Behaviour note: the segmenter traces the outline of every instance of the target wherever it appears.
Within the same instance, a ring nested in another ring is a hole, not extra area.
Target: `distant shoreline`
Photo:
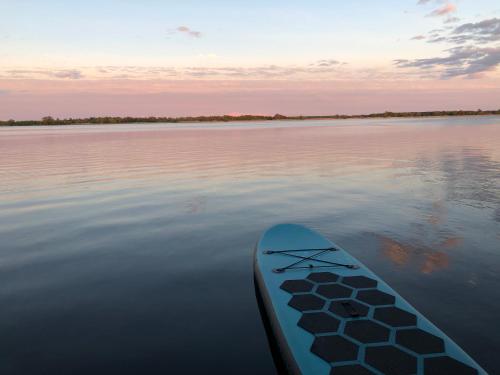
[[[144,123],[195,123],[228,122],[263,121],[292,120],[329,120],[352,119],[389,118],[410,118],[433,117],[475,116],[500,115],[500,110],[491,110],[463,111],[459,110],[457,111],[437,111],[415,112],[391,112],[377,113],[362,115],[339,115],[317,116],[286,116],[278,114],[271,116],[248,115],[234,116],[225,115],[219,116],[158,117],[110,117],[112,116],[81,118],[71,118],[61,119],[48,116],[38,120],[14,120],[0,121],[0,126],[47,126],[70,125],[85,125],[98,124],[102,125],[117,124]]]

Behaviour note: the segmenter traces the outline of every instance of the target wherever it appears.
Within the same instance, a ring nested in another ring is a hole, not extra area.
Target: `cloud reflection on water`
[[[424,245],[418,244],[401,243],[389,237],[381,235],[378,235],[379,241],[383,255],[399,267],[418,267],[421,273],[428,274],[447,268],[450,263],[450,258],[448,254],[430,247],[425,247]]]

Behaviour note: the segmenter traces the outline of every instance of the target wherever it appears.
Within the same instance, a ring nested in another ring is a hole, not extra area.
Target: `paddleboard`
[[[446,375],[486,375],[485,371],[453,341],[414,308],[382,280],[342,248],[314,231],[303,226],[291,224],[281,224],[271,228],[264,233],[255,249],[254,270],[256,289],[282,368],[289,374],[316,375],[326,374],[339,375],[403,375],[407,374]]]

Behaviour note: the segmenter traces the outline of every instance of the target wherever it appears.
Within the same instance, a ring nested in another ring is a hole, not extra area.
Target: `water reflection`
[[[494,220],[498,222],[500,222],[500,207],[496,209],[494,213]]]
[[[454,236],[454,237],[447,238],[440,243],[439,246],[445,248],[453,248],[459,246],[463,243],[464,239],[463,238],[458,236]]]
[[[420,271],[424,274],[428,274],[445,269],[449,266],[450,261],[450,257],[447,253],[437,250],[432,247],[426,247],[421,244],[402,244],[391,238],[379,235],[379,239],[382,253],[396,265],[400,267],[418,266]],[[448,247],[457,246],[454,242],[455,239],[449,239],[444,241],[440,246]]]
[[[407,264],[410,260],[410,258],[415,251],[414,247],[410,245],[403,245],[392,239],[384,236],[380,236],[381,245],[384,255],[392,261],[399,266],[403,266]]]
[[[441,252],[434,252],[430,253],[424,253],[424,262],[420,269],[423,274],[429,274],[438,270],[443,269],[448,267],[450,262],[448,254]]]
[[[178,126],[140,125],[100,127],[80,126],[54,128],[0,129],[0,301],[1,373],[96,373],[195,373],[199,372],[264,374],[275,372],[257,309],[252,282],[252,249],[261,231],[278,222],[298,222],[314,227],[349,249],[454,338],[487,369],[500,367],[494,348],[500,347],[500,338],[484,327],[495,326],[500,310],[500,302],[493,298],[500,284],[498,242],[500,235],[500,120],[497,116],[468,119],[438,119],[351,121]]]
[[[447,211],[446,210],[446,204],[444,200],[440,200],[432,203],[432,209],[428,217],[428,222],[434,226],[438,226],[444,222],[445,222],[446,218]]]
[[[500,204],[499,186],[500,178],[499,172],[500,168],[500,162],[483,153],[483,149],[465,147],[459,155],[446,153],[443,156],[441,160],[441,170],[445,185],[446,199],[460,201],[480,208],[484,207],[497,208]]]
[[[188,213],[194,214],[198,214],[204,211],[206,207],[207,201],[206,197],[202,196],[195,196],[187,201],[185,206]]]

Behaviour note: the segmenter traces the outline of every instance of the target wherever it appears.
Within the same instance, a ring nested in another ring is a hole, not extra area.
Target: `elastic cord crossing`
[[[284,255],[295,258],[299,258],[299,260],[285,267],[273,269],[273,272],[280,273],[284,272],[291,269],[308,269],[317,268],[340,267],[345,267],[351,269],[355,269],[359,266],[353,265],[345,264],[318,259],[315,258],[327,252],[332,251],[337,251],[339,250],[331,246],[330,248],[316,249],[296,249],[273,251],[272,250],[264,251],[264,254],[272,255],[273,254],[279,254]],[[308,260],[313,260],[317,262],[323,263],[329,265],[315,266],[311,264],[307,266],[303,266],[299,267],[296,265]],[[317,253],[311,255],[306,257],[289,253],[294,252],[304,252],[306,251],[317,251]]]

